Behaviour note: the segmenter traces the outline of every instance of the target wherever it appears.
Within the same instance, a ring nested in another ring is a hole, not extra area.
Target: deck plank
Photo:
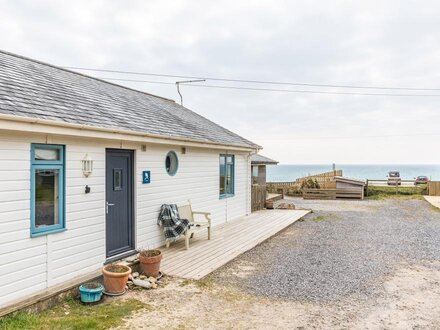
[[[213,250],[216,250],[221,244],[220,248],[224,248],[226,239],[229,241],[235,239],[246,239],[246,237],[242,235],[242,231],[246,229],[246,222],[238,221],[234,221],[239,224],[231,224],[231,227],[226,230],[222,229],[213,228],[213,232],[210,243],[209,249],[207,249],[205,243],[207,239],[207,234],[202,234],[202,236],[197,236],[197,240],[191,242],[190,244],[191,254],[187,253],[183,245],[178,247],[178,252],[174,252],[180,254],[180,258],[181,263],[185,263],[187,259],[191,259],[192,255],[196,254],[199,258],[206,254],[210,254],[211,256]],[[264,220],[264,218],[260,217],[253,221],[260,221]],[[174,259],[172,262],[175,263]]]
[[[242,235],[242,232],[247,229],[244,226],[240,231],[236,231],[230,236],[220,240],[220,239],[209,247],[209,249],[204,248],[203,253],[197,253],[197,259],[192,261],[192,255],[188,255],[190,260],[185,260],[180,262],[179,265],[180,267],[173,268],[172,271],[177,271],[180,269],[184,268],[188,269],[187,261],[191,262],[191,272],[196,268],[206,268],[205,264],[214,262],[216,261],[212,259],[216,259],[222,257],[229,252],[234,249],[240,248],[242,245],[247,243],[248,239],[247,235]],[[265,222],[262,226],[258,228],[258,231],[254,231],[255,235],[266,232],[266,230],[270,230],[269,226],[271,225],[270,222]]]
[[[296,221],[308,213],[308,210],[264,210],[253,213],[250,215],[212,228],[212,240],[207,240],[207,231],[200,231],[190,242],[190,246],[189,251],[185,249],[183,240],[172,244],[170,248],[163,248],[162,250],[164,255],[161,269],[165,274],[178,277],[197,280],[202,278],[218,268],[224,265],[241,254],[261,243]],[[254,225],[257,223],[261,225]]]

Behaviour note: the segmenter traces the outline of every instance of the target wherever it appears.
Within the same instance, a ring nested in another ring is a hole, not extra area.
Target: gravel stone
[[[359,300],[365,300],[382,293],[382,285],[387,276],[403,265],[422,264],[440,260],[440,212],[434,209],[424,200],[404,200],[392,199],[377,201],[307,201],[300,199],[291,199],[298,208],[308,208],[314,211],[276,236],[247,252],[212,275],[219,281],[227,285],[232,285],[255,295],[315,302],[334,302],[349,297]]]

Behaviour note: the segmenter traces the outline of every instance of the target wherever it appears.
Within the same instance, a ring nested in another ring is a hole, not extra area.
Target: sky
[[[185,106],[265,148],[260,152],[285,164],[440,164],[439,141],[440,137],[440,1],[165,1],[19,1],[0,0],[0,49],[64,67],[76,67],[164,74],[250,80],[335,85],[424,88],[437,90],[426,91],[339,88],[289,85],[250,84],[207,80],[198,84],[274,89],[332,92],[439,95],[435,96],[404,96],[348,95],[244,90],[181,86]],[[119,84],[180,101],[175,85],[119,81]],[[172,83],[183,78],[132,75],[89,71],[80,71],[96,77],[167,82]]]

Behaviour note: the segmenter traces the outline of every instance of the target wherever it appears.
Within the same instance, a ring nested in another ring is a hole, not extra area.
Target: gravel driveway
[[[424,264],[440,260],[440,213],[423,200],[345,201],[307,201],[300,199],[294,199],[295,206],[314,210],[302,220],[294,224],[280,234],[244,254],[226,267],[215,273],[215,277],[223,283],[230,283],[250,293],[267,297],[283,298],[314,302],[333,302],[346,298],[364,300],[383,292],[383,283],[387,276],[405,265]]]
[[[295,223],[277,235],[242,255],[204,279],[195,282],[174,278],[165,278],[165,284],[157,290],[129,292],[126,296],[141,300],[150,306],[151,312],[141,312],[127,320],[123,329],[331,329],[440,329],[440,211],[432,208],[427,202],[420,200],[348,201],[305,201],[301,199],[293,199],[296,206],[315,210],[301,221]]]

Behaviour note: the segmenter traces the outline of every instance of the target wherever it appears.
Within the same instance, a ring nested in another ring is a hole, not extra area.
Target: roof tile
[[[184,107],[170,100],[118,85],[6,52],[0,50],[0,113],[26,117],[53,120],[77,124],[84,124],[100,127],[142,132],[149,134],[180,138],[185,138],[202,142],[209,142],[253,148],[260,147],[251,142]]]

